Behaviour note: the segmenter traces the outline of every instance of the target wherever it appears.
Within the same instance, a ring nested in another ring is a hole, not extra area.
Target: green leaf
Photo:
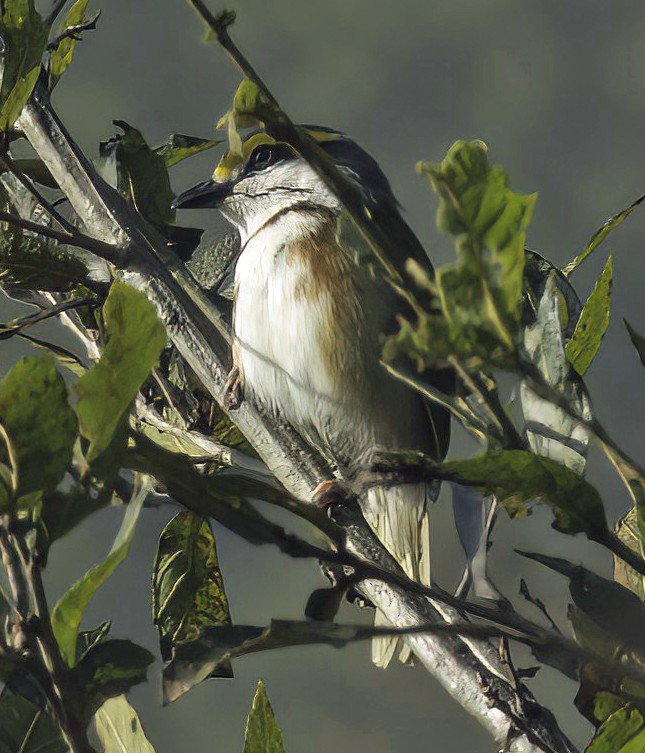
[[[69,405],[65,383],[49,357],[21,359],[10,371],[0,385],[0,420],[8,436],[11,450],[10,462],[13,467],[15,490],[15,500],[41,490],[53,490],[62,479],[72,459],[73,446],[77,436],[77,422],[73,411]]]
[[[626,319],[623,319],[624,323],[628,331],[632,343],[636,349],[640,360],[643,366],[645,366],[645,339],[635,331]]]
[[[171,207],[174,196],[170,184],[165,158],[150,148],[139,131],[124,121],[113,122],[125,132],[122,136],[117,136],[114,141],[107,143],[114,148],[117,168],[117,186],[119,191],[131,201],[137,211],[150,222],[157,225],[169,225],[174,221],[175,213]]]
[[[221,143],[221,139],[216,139],[210,140],[182,134],[171,134],[164,143],[157,147],[153,150],[155,154],[163,158],[166,168],[170,168],[185,159],[210,149]]]
[[[246,728],[244,753],[285,753],[282,734],[271,705],[263,682],[259,680],[252,706],[248,719]]]
[[[594,713],[595,717],[598,721],[603,722],[612,714],[619,710],[624,704],[624,700],[617,695],[610,692],[602,691],[597,693],[594,699]]]
[[[532,501],[542,501],[551,507],[555,517],[553,527],[562,532],[572,534],[584,532],[591,537],[606,535],[607,525],[601,497],[594,487],[569,469],[553,461],[523,450],[491,450],[469,459],[449,461],[440,465],[439,470],[445,477],[466,485],[480,487],[496,495],[500,502],[513,514],[526,512],[526,504]]]
[[[106,621],[97,628],[87,631],[83,631],[79,633],[77,639],[75,664],[78,664],[90,650],[100,643],[104,641],[107,637],[111,628],[111,621]]]
[[[103,753],[154,753],[154,749],[146,737],[137,714],[128,702],[125,696],[121,696],[107,700],[95,714],[95,722],[96,732],[102,745]]]
[[[90,442],[88,456],[90,460],[96,459],[109,445],[121,420],[158,359],[166,341],[166,334],[153,305],[143,293],[118,280],[113,283],[103,309],[106,341],[101,358],[75,385],[79,398],[76,410],[79,419],[81,432]]]
[[[517,194],[509,188],[506,173],[498,166],[490,166],[484,142],[459,140],[454,144],[441,164],[419,163],[417,170],[429,179],[440,200],[437,219],[439,229],[455,236],[458,263],[438,269],[436,282],[444,314],[450,325],[452,338],[457,342],[467,334],[466,341],[470,348],[476,348],[479,338],[466,330],[470,327],[495,340],[505,350],[514,350],[521,310],[526,228],[531,218],[536,197]]]
[[[0,131],[6,131],[13,126],[29,98],[39,76],[41,61],[47,42],[49,29],[35,9],[33,0],[9,0],[3,4],[2,15],[0,19],[0,34],[4,43],[3,61],[4,65],[0,95]]]
[[[171,658],[173,649],[176,645],[195,641],[200,638],[205,628],[231,623],[228,601],[218,562],[215,539],[207,519],[190,511],[183,511],[174,517],[162,531],[153,573],[153,619],[159,630],[162,656],[166,662]]]
[[[570,262],[563,268],[562,272],[567,276],[571,274],[580,264],[586,258],[600,245],[613,230],[620,226],[623,222],[632,212],[637,207],[645,200],[645,196],[641,196],[627,208],[621,211],[606,221],[593,235],[583,250]]]
[[[51,53],[49,66],[50,78],[50,88],[53,88],[72,61],[76,45],[78,40],[72,36],[68,36],[61,40],[58,45]],[[89,0],[76,0],[69,10],[63,22],[58,30],[59,35],[63,33],[69,28],[77,26],[86,23],[85,13]],[[99,14],[97,14],[91,22],[89,28],[93,28]]]
[[[88,604],[93,594],[109,577],[116,568],[127,556],[134,533],[136,522],[148,491],[146,481],[137,484],[131,500],[127,507],[120,530],[108,555],[104,561],[90,570],[64,594],[54,607],[51,617],[52,627],[64,659],[72,667],[75,661],[79,626]]]
[[[585,753],[641,753],[645,748],[645,722],[641,713],[630,705],[626,705],[608,717],[595,734],[590,744],[586,749]]]
[[[91,718],[106,699],[123,694],[135,685],[145,681],[148,667],[154,660],[153,654],[129,640],[100,640],[87,650],[80,660],[74,667],[71,673],[73,680],[81,690],[84,717]]]
[[[68,749],[61,736],[58,726],[52,717],[41,707],[33,703],[5,686],[0,693],[0,753],[67,753]]]
[[[579,375],[584,375],[599,350],[601,342],[609,324],[610,316],[611,292],[613,277],[613,269],[612,256],[610,255],[603,270],[582,310],[572,337],[566,344],[565,349],[569,360]]]

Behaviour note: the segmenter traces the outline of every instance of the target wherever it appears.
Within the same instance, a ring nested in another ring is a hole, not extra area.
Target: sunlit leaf
[[[48,712],[5,686],[0,693],[0,753],[67,753],[68,747],[64,742],[57,724]]]
[[[264,683],[260,680],[257,687],[252,706],[248,719],[246,728],[244,753],[284,753],[283,737],[265,688]]]
[[[0,89],[0,131],[5,131],[12,127],[29,98],[39,76],[41,60],[47,42],[48,28],[36,10],[33,0],[11,0],[2,4],[2,14],[0,18],[0,36],[4,42],[2,83]]]
[[[51,617],[52,627],[63,657],[71,667],[75,663],[78,632],[79,626],[87,606],[94,592],[105,582],[115,569],[126,557],[133,537],[136,523],[148,490],[147,483],[141,482],[128,505],[120,530],[108,555],[104,561],[90,570],[64,594],[54,607]]]
[[[50,87],[53,88],[72,61],[76,45],[78,40],[71,36],[67,36],[59,42],[58,46],[51,52],[49,69],[50,73]],[[88,21],[85,17],[85,12],[88,6],[89,0],[76,0],[69,10],[57,32],[61,34],[71,27],[77,26]],[[88,27],[93,29],[99,14],[96,14],[92,20],[87,23]]]
[[[221,143],[221,139],[216,139],[210,140],[182,134],[171,134],[164,143],[153,150],[155,154],[163,158],[168,169],[185,159],[210,149]]]
[[[90,441],[89,460],[97,458],[109,445],[123,416],[128,409],[137,392],[155,365],[166,342],[166,334],[153,305],[143,293],[120,281],[114,281],[103,309],[106,342],[99,362],[77,381],[76,390],[79,397],[76,411],[79,418],[81,433]]]
[[[566,352],[569,359],[575,369],[580,375],[584,375],[599,350],[601,342],[609,324],[610,316],[611,291],[613,279],[613,269],[611,254],[593,290],[583,308],[572,336],[566,345]]]
[[[107,700],[95,714],[95,722],[96,732],[103,748],[103,753],[154,753],[154,749],[146,737],[137,714],[128,702],[125,696],[121,696]]]
[[[586,749],[585,753],[641,753],[645,748],[645,721],[641,712],[627,704],[626,706],[613,713],[605,720],[594,736],[590,744]]]
[[[187,510],[176,515],[164,529],[161,535],[153,575],[153,619],[159,630],[162,657],[167,662],[172,660],[175,647],[184,644],[198,642],[206,628],[230,624],[229,606],[218,562],[215,539],[207,519]],[[223,669],[219,676],[233,676],[230,666]]]
[[[640,205],[645,200],[645,196],[641,196],[627,208],[621,211],[606,221],[593,235],[583,250],[570,262],[562,269],[563,273],[568,276],[578,267],[580,263],[590,255],[606,238],[611,232],[623,223],[636,207]]]
[[[11,466],[15,465],[14,473],[17,486],[15,493],[16,500],[38,491],[53,489],[62,479],[71,461],[73,446],[77,436],[77,422],[73,410],[69,407],[66,385],[49,357],[21,359],[10,371],[0,385],[0,420],[8,436],[11,452],[7,449]]]
[[[643,549],[641,537],[639,531],[637,509],[634,505],[627,514],[617,523],[616,532],[619,538],[631,549],[641,556],[643,555]],[[626,564],[620,557],[614,556],[614,580],[634,592],[641,600],[645,602],[645,577]]]

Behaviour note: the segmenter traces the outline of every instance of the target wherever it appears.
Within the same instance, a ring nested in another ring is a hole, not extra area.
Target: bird
[[[240,233],[240,249],[234,272],[233,297],[233,368],[228,382],[232,393],[242,396],[287,421],[335,463],[340,477],[350,479],[373,450],[420,450],[439,460],[446,455],[451,422],[445,411],[387,373],[380,362],[384,333],[394,332],[403,301],[377,269],[369,249],[347,219],[342,203],[301,156],[290,146],[260,129],[247,134],[239,150],[225,154],[211,178],[181,193],[174,201],[175,209],[216,208]],[[432,493],[427,483],[371,488],[359,499],[366,521],[409,577],[430,586],[429,509]],[[431,271],[428,256],[402,215],[387,178],[375,160],[343,132],[320,126],[302,125],[300,130],[313,139],[360,190],[373,222],[398,243],[405,256],[425,259]],[[412,658],[401,638],[378,636],[373,642],[372,661],[385,668],[397,653],[404,663]],[[385,624],[377,611],[376,624]]]

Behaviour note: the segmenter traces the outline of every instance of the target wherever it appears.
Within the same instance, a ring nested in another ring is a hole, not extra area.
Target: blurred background
[[[645,106],[645,6],[638,0],[617,3],[508,0],[330,0],[323,2],[239,0],[232,34],[295,121],[324,124],[346,131],[373,154],[387,174],[411,224],[438,265],[452,259],[451,242],[438,236],[433,220],[437,201],[413,169],[417,159],[439,161],[456,138],[482,138],[489,144],[491,159],[506,167],[515,190],[540,194],[527,244],[560,266],[570,260],[603,221],[645,192],[644,160]],[[368,750],[372,753],[494,751],[492,740],[423,669],[394,666],[384,673],[370,665],[368,644],[337,650],[313,647],[256,655],[235,662],[235,680],[205,682],[171,707],[162,708],[158,662],[149,672],[149,682],[130,694],[157,753],[242,750],[245,719],[258,678],[263,678],[284,733],[286,751]],[[240,76],[216,44],[202,44],[203,28],[184,0],[94,0],[89,9],[103,8],[97,32],[87,33],[54,97],[54,105],[80,146],[92,157],[98,154],[98,142],[114,134],[113,118],[129,121],[154,145],[174,131],[211,138],[216,120],[227,108]],[[588,295],[609,250],[616,255],[612,321],[603,348],[587,376],[596,412],[611,433],[636,459],[645,457],[643,372],[622,324],[623,317],[645,334],[645,214],[639,209],[572,278],[581,297]],[[308,592],[324,584],[316,563],[288,560],[271,547],[252,547],[216,527],[220,559],[235,622],[262,624],[272,617],[301,619]],[[498,522],[491,552],[491,571],[501,591],[515,599],[522,575],[564,624],[568,593],[562,580],[514,554],[514,548],[533,549],[583,562],[605,575],[611,572],[611,559],[595,545],[552,532],[549,515],[537,509],[528,520]],[[157,653],[157,637],[150,618],[150,575],[158,534],[173,511],[145,510],[140,519],[135,545],[128,559],[95,598],[84,623],[89,627],[112,617],[114,636],[133,638]],[[51,600],[107,552],[123,513],[107,509],[54,546],[46,574]],[[448,495],[443,494],[434,510],[434,576],[443,587],[454,587],[463,565]],[[544,668],[529,685],[554,711],[576,743],[583,745],[592,730],[573,708],[574,685]],[[612,523],[626,510],[629,502],[605,460],[592,450],[588,475],[604,495]],[[218,157],[212,151],[173,168],[174,187],[177,192],[209,176]],[[3,373],[26,350],[8,340],[0,352]],[[2,320],[22,312],[25,308],[5,299],[0,301]],[[68,345],[74,344],[53,324],[38,331]],[[365,621],[370,617],[346,605],[339,618]],[[453,455],[472,449],[457,431]],[[209,216],[190,214],[185,223],[212,222]],[[531,657],[518,651],[518,665],[532,665]]]

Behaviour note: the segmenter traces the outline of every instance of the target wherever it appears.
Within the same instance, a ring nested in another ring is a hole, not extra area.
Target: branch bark
[[[164,240],[133,211],[118,193],[102,180],[71,138],[51,108],[46,91],[39,86],[19,119],[19,125],[66,195],[89,235],[128,250],[128,266],[122,273],[124,280],[145,291],[156,306],[170,339],[215,401],[228,413],[224,401],[225,383],[230,364],[230,333],[220,313],[201,292],[187,270],[166,246]],[[419,660],[460,705],[481,722],[502,749],[514,753],[568,753],[574,750],[549,711],[540,706],[524,686],[518,685],[492,644],[485,640],[456,636],[410,635],[406,637]],[[333,478],[332,468],[289,427],[271,418],[246,401],[230,415],[274,475],[293,496],[309,502],[312,490],[322,481]],[[359,587],[395,627],[406,628],[433,622],[462,620],[460,615],[452,609],[377,580],[364,580]],[[346,531],[348,549],[368,561],[395,569],[395,563],[368,527],[356,506],[340,513],[338,521]]]

